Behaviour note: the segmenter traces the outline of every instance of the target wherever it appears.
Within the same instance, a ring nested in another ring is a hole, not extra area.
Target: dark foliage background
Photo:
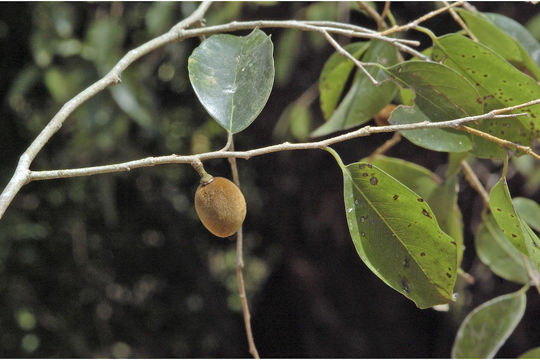
[[[0,223],[0,357],[248,357],[234,271],[234,241],[212,237],[200,224],[191,205],[199,176],[187,165],[139,169],[126,173],[32,183],[22,189]],[[491,274],[474,256],[473,236],[482,205],[476,193],[462,180],[459,200],[465,222],[466,247],[463,268],[477,278],[476,285],[458,284],[459,299],[449,312],[422,311],[370,273],[357,255],[347,230],[343,207],[341,173],[330,155],[320,150],[269,155],[239,162],[242,185],[250,209],[245,223],[246,283],[252,310],[254,333],[261,355],[268,357],[448,357],[459,323],[472,308],[489,299],[519,288]],[[9,181],[19,156],[63,103],[107,72],[126,51],[163,32],[194,9],[195,3],[46,3],[1,3],[0,8],[0,187]],[[192,92],[187,75],[187,58],[198,43],[197,38],[160,49],[137,62],[123,74],[123,85],[104,91],[75,112],[35,160],[32,169],[53,169],[96,165],[166,154],[203,152],[223,146],[226,136],[204,111]],[[276,84],[266,108],[255,123],[236,137],[236,148],[247,149],[304,137],[307,131],[323,122],[315,100],[311,118],[274,133],[277,122],[285,108],[315,82],[332,49],[318,35],[269,30],[276,47]],[[346,13],[353,23],[373,27],[372,21],[346,3],[223,3],[214,3],[206,18],[209,25],[233,20],[306,18],[343,20]],[[525,318],[497,356],[514,357],[540,343],[539,295],[530,290]],[[473,3],[480,10],[501,13],[529,26],[538,37],[538,8],[528,3],[515,2]],[[413,161],[441,174],[447,155],[420,149],[404,140],[387,154]],[[539,201],[538,164],[525,163],[529,170],[510,172],[509,185],[514,196],[528,196]],[[391,135],[376,135],[335,146],[347,163],[365,157]],[[405,23],[435,8],[435,3],[397,2],[391,6],[399,22]],[[438,34],[459,30],[450,16],[444,15],[424,23]],[[483,181],[494,184],[501,166],[484,160],[476,165]],[[205,166],[213,175],[231,176],[227,161],[215,160]],[[429,45],[429,40],[416,32],[408,35]]]

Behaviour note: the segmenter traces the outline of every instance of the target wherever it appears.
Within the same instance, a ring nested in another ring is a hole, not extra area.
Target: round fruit
[[[195,194],[195,209],[203,225],[213,234],[219,237],[227,237],[236,233],[241,226],[246,216],[246,204],[245,199],[241,191],[234,183],[227,179],[222,177],[214,177],[212,181],[206,184],[202,183],[198,188]]]

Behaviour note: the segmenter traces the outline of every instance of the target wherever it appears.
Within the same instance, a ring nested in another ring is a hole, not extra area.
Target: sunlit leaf
[[[526,302],[525,289],[522,289],[517,292],[497,297],[477,307],[470,313],[466,317],[458,330],[454,344],[452,348],[452,358],[492,358],[511,334],[521,319],[525,310]]]
[[[312,133],[312,136],[323,136],[333,132],[351,128],[362,124],[368,121],[392,100],[397,90],[397,88],[393,82],[389,81],[386,73],[377,67],[368,67],[367,70],[380,84],[375,86],[363,72],[357,69],[351,88],[341,102],[328,121]],[[385,66],[389,66],[394,64],[398,61],[396,48],[387,43],[380,41],[373,41],[362,58],[362,62],[379,63]]]
[[[521,197],[517,197],[513,199],[513,204],[519,215],[521,219],[528,223],[531,227],[537,231],[540,231],[540,205],[533,200],[526,198]]]
[[[529,47],[536,45],[535,48],[530,48],[532,52],[538,51],[538,55],[540,55],[540,47],[537,41],[520,25],[511,19],[501,15],[497,16],[479,13],[475,13],[461,9],[457,11],[465,21],[469,28],[479,41],[494,51],[519,68],[528,70],[531,73],[538,79],[540,75],[540,70],[521,44],[529,44]],[[515,37],[520,37],[518,41]]]
[[[406,186],[411,190],[425,199],[429,198],[432,194],[434,190],[443,182],[438,176],[426,168],[415,163],[401,159],[381,155],[377,155],[372,159],[365,158],[360,161],[363,162],[368,162],[387,173]]]
[[[519,43],[523,47],[534,62],[540,67],[540,45],[528,29],[516,21],[503,15],[495,13],[484,13],[485,16],[496,26],[503,30]]]
[[[457,204],[457,177],[452,177],[447,179],[443,182],[437,175],[425,168],[417,164],[405,160],[379,155],[371,159],[363,159],[362,162],[369,162],[390,175],[424,199],[431,208],[434,213],[439,225],[443,231],[454,239],[457,245],[457,252],[458,264],[460,264],[463,251],[463,225],[461,213]]]
[[[495,109],[524,103],[528,101],[540,98],[540,86],[530,77],[524,74],[486,46],[475,42],[461,35],[447,35],[435,40],[432,56],[434,60],[442,62],[456,70],[468,78],[478,91],[481,96],[477,99],[484,107],[484,111],[489,111]],[[513,111],[517,113],[527,112],[529,115],[510,120],[488,119],[476,126],[481,130],[501,138],[523,144],[529,144],[540,135],[540,106],[536,105]],[[476,143],[475,154],[482,157],[500,157],[504,154],[497,146],[477,137],[473,137]]]
[[[483,219],[477,230],[475,238],[475,246],[477,254],[481,261],[493,271],[497,275],[507,280],[523,284],[528,283],[529,279],[527,274],[527,270],[521,254],[512,244],[499,227],[491,214],[487,214]]]
[[[201,43],[193,52],[188,61],[189,78],[196,94],[200,101],[211,116],[224,128],[232,133],[238,133],[250,125],[260,113],[268,100],[274,80],[273,47],[269,36],[260,30],[256,29],[248,35],[243,37],[226,34],[213,35]]]
[[[352,61],[336,52],[327,60],[320,75],[319,80],[320,104],[323,115],[327,120],[332,115],[338,103],[348,78],[355,65]],[[369,46],[370,42],[355,42],[344,47],[344,49],[357,59],[366,51]]]
[[[423,198],[377,167],[368,163],[353,163],[343,168],[344,180],[344,195],[347,220],[352,239],[361,258],[372,271],[387,284],[414,302],[420,309],[451,301],[457,266],[456,242],[440,229],[434,214]]]

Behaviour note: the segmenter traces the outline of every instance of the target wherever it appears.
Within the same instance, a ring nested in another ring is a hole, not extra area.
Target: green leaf
[[[176,18],[175,9],[177,8],[178,4],[174,2],[167,2],[157,2],[151,3],[151,5],[148,9],[145,16],[145,21],[147,29],[149,34],[155,36],[163,33],[167,31],[174,23],[174,19]]]
[[[540,347],[536,347],[536,348],[531,349],[519,356],[520,359],[536,359],[540,358]]]
[[[101,74],[105,74],[117,62],[121,56],[120,52],[125,36],[125,27],[123,22],[118,19],[108,18],[103,18],[93,22],[91,27],[87,31],[85,42],[86,47],[83,51],[83,57],[94,62],[94,63]]]
[[[352,239],[361,258],[372,271],[387,284],[414,302],[419,308],[425,308],[451,301],[457,266],[456,242],[439,228],[434,214],[423,198],[380,169],[368,163],[354,163],[342,168],[344,176],[344,196],[347,220]]]
[[[338,107],[327,122],[313,132],[312,136],[316,137],[326,135],[333,132],[351,128],[362,124],[368,121],[388,104],[393,98],[397,90],[395,84],[390,81],[385,81],[388,77],[384,71],[374,67],[369,67],[367,70],[377,81],[382,82],[377,86],[373,85],[363,72],[357,69],[351,88]],[[387,43],[380,41],[372,41],[371,44],[362,59],[365,62],[376,62],[386,66],[394,64],[398,61],[396,49]]]
[[[443,180],[426,168],[415,163],[400,159],[377,154],[373,159],[365,158],[360,161],[363,162],[368,162],[387,173],[393,177],[411,190],[425,199],[429,198],[442,182]]]
[[[538,14],[530,19],[525,26],[526,28],[537,41],[540,41],[540,14]]]
[[[468,27],[481,43],[485,45],[519,68],[528,70],[538,79],[540,75],[540,70],[536,64],[522,46],[520,42],[532,44],[537,46],[531,51],[540,51],[537,41],[523,28],[512,20],[501,15],[496,16],[479,13],[474,13],[461,9],[457,11],[465,21]],[[508,31],[519,37],[520,41],[508,34]]]
[[[386,69],[398,82],[415,91],[415,108],[406,108],[396,109],[389,120],[390,124],[404,124],[425,121],[432,121],[436,122],[455,119],[467,116],[480,114],[484,108],[477,102],[479,95],[470,82],[457,72],[449,67],[439,64],[420,61],[408,61]],[[425,129],[421,130],[402,131],[402,135],[415,144],[435,151],[462,152],[472,149],[471,138],[468,134],[451,129]]]
[[[303,141],[308,139],[310,130],[312,117],[309,106],[301,102],[296,101],[287,106],[281,115],[273,131],[273,136],[280,140],[284,139],[288,131],[296,140]]]
[[[521,197],[517,197],[513,199],[513,204],[519,215],[521,219],[528,223],[531,227],[537,231],[540,231],[540,205],[534,201],[530,199]]]
[[[478,101],[479,94],[471,83],[456,71],[444,65],[436,63],[420,61],[407,61],[386,69],[396,80],[415,91],[415,102],[422,111],[433,121],[442,121],[454,119],[471,115],[481,114],[483,110],[482,106]]]
[[[259,29],[255,29],[249,35],[241,37],[225,34],[213,35],[201,43],[193,52],[188,61],[189,78],[199,100],[211,116],[225,129],[234,134],[243,130],[251,124],[263,109],[270,95],[274,79],[273,46],[269,36]]]
[[[540,270],[540,240],[524,220],[522,221],[514,208],[510,194],[507,186],[505,177],[502,177],[496,185],[492,189],[490,193],[490,208],[497,223],[503,232],[517,249],[528,257],[535,266]]]
[[[442,230],[453,238],[457,245],[457,252],[458,264],[460,264],[463,251],[463,226],[461,213],[457,204],[457,177],[451,177],[443,182],[438,176],[427,169],[414,163],[400,159],[379,155],[371,159],[363,159],[362,162],[369,162],[390,175],[421,197],[426,200],[435,215]]]
[[[493,271],[497,275],[507,280],[523,284],[529,283],[529,280],[526,267],[521,254],[512,244],[497,225],[493,215],[489,214],[483,217],[483,221],[478,227],[475,238],[475,246],[477,254],[481,261]]]
[[[407,130],[399,131],[403,136],[416,145],[430,150],[444,152],[464,152],[472,149],[472,142],[469,135],[452,129],[420,129],[416,130]],[[402,106],[398,106],[392,113],[391,117],[388,120],[390,124],[395,125],[409,124],[422,122],[431,120],[416,106],[412,107]]]
[[[445,173],[445,176],[449,177],[457,174],[460,173],[462,165],[462,161],[466,159],[469,153],[465,152],[460,152],[458,153],[454,152],[450,152],[448,158],[448,167]]]
[[[503,30],[525,49],[532,60],[538,65],[540,65],[540,45],[538,42],[527,29],[519,23],[512,19],[503,15],[495,13],[484,13],[485,16],[497,27]]]
[[[497,297],[477,307],[465,318],[458,331],[452,349],[452,358],[492,358],[511,334],[521,319],[524,313],[526,304],[525,288],[516,292]]]
[[[506,182],[506,178],[502,177],[494,186],[491,190],[489,202],[491,211],[497,223],[503,232],[517,249],[524,254],[528,256],[528,253],[523,234],[520,220],[513,206],[512,201]]]
[[[457,262],[460,266],[464,250],[463,227],[462,215],[457,203],[458,187],[458,179],[456,175],[448,178],[432,192],[431,196],[427,198],[427,201],[430,205],[435,215],[442,230],[452,238],[457,243]]]
[[[458,71],[469,79],[479,92],[480,96],[477,100],[483,105],[485,112],[495,109],[524,103],[528,101],[540,98],[540,88],[533,79],[521,72],[487,47],[460,35],[448,35],[437,39],[434,44],[432,59],[440,61]],[[540,106],[536,105],[530,107],[517,110],[513,113],[529,112],[530,116],[523,116],[516,119],[509,120],[487,119],[477,126],[478,129],[504,139],[523,144],[528,144],[540,135]],[[473,137],[476,144],[475,155],[483,157],[501,157],[504,153],[497,146],[478,137]]]
[[[336,52],[328,59],[324,66],[319,78],[320,106],[325,119],[330,118],[338,103],[348,78],[355,65],[352,61]],[[344,49],[357,59],[366,51],[369,46],[370,42],[355,42],[344,47]]]
[[[338,6],[336,2],[321,2],[323,1],[313,3],[306,7],[305,12],[305,16],[306,20],[315,21],[336,21],[338,16]],[[314,32],[309,32],[307,35],[310,43],[317,51],[328,45],[326,39],[319,33]]]
[[[286,29],[278,39],[276,47],[275,58],[276,84],[282,86],[286,84],[291,80],[291,76],[295,70],[298,56],[300,53],[300,47],[302,39],[302,32],[295,29]]]

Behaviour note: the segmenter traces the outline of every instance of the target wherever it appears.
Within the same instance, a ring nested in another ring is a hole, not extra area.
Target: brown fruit
[[[236,233],[241,226],[246,216],[246,204],[245,199],[241,191],[234,183],[227,179],[222,177],[216,177],[209,183],[199,185],[195,195],[195,209],[203,225],[213,234],[219,237],[227,237]]]

